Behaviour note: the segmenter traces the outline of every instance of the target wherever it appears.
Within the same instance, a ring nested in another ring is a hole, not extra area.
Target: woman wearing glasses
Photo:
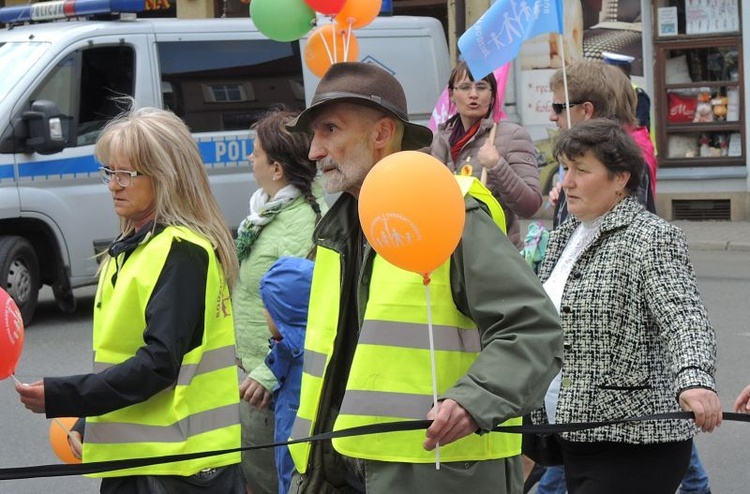
[[[527,131],[514,123],[503,121],[495,123],[492,117],[497,94],[497,83],[492,73],[478,81],[474,80],[465,62],[460,61],[452,71],[448,84],[450,97],[458,112],[439,126],[432,143],[430,153],[448,166],[454,173],[471,174],[480,179],[485,169],[487,186],[503,207],[506,217],[508,237],[520,250],[523,246],[520,230],[519,217],[531,217],[538,209],[543,201],[534,146]]]
[[[238,264],[231,235],[213,196],[198,148],[185,124],[171,112],[146,108],[121,115],[105,127],[95,147],[95,157],[103,164],[101,175],[111,194],[116,214],[120,217],[120,234],[102,259],[93,320],[94,373],[42,380],[16,388],[26,408],[49,417],[84,416],[71,435],[80,441],[71,441],[73,451],[84,463],[144,457],[156,457],[240,447],[239,403],[230,290],[238,276]],[[102,493],[226,492],[239,494],[245,492],[238,453],[99,473]]]
[[[259,288],[261,278],[280,256],[305,257],[313,249],[312,234],[314,226],[327,209],[322,188],[315,179],[317,172],[316,164],[308,158],[310,139],[307,134],[289,132],[284,125],[293,120],[296,114],[284,111],[275,111],[261,118],[253,127],[256,132],[253,151],[249,157],[258,188],[250,199],[249,216],[240,224],[237,241],[237,252],[240,262],[239,282],[233,295],[238,363],[248,376],[241,381],[239,392],[244,401],[240,406],[243,435],[243,446],[274,443],[274,418],[273,407],[269,407],[273,391],[279,387],[276,377],[264,361],[269,349],[268,327]],[[273,448],[243,452],[242,468],[253,494],[276,493],[278,486]]]

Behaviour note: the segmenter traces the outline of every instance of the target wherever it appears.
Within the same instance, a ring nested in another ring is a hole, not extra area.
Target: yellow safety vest
[[[182,227],[168,227],[133,251],[124,268],[117,272],[117,265],[123,266],[123,254],[111,261],[101,273],[94,311],[94,365],[97,372],[130,359],[143,344],[143,332],[146,328],[145,309],[169,253],[173,240],[191,242],[207,250],[209,261],[207,276],[203,340],[200,345],[184,356],[176,383],[144,402],[94,417],[87,417],[83,456],[85,462],[183,454],[240,447],[239,400],[234,347],[234,331],[229,291],[222,271],[211,244],[204,238]],[[191,475],[205,468],[234,464],[240,462],[240,453],[93,474],[94,478],[134,475]],[[111,280],[116,273],[118,279],[113,287]]]
[[[375,256],[365,318],[352,365],[343,403],[334,430],[377,423],[424,419],[432,404],[431,374],[426,320],[427,310],[422,276],[399,269]],[[315,428],[324,380],[336,337],[339,312],[341,261],[339,253],[319,245],[317,253],[310,304],[300,406],[290,438],[299,439],[309,436]],[[448,389],[465,373],[480,351],[479,334],[474,323],[456,308],[451,294],[449,260],[431,274],[433,322],[437,344],[436,351],[439,393]],[[423,450],[424,431],[408,431],[333,440],[334,446],[343,455],[379,460],[418,463],[435,462],[435,454]],[[441,459],[448,461],[478,460],[511,456],[520,454],[520,438],[495,433],[468,437],[441,448]],[[504,232],[505,223],[502,209],[490,192],[473,177],[456,176],[463,194],[470,194],[488,207],[495,222]],[[296,468],[303,474],[307,469],[311,447],[309,443],[289,446]],[[508,423],[521,423],[519,418]]]

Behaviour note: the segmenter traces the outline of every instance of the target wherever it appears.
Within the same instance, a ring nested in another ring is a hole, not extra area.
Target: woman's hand
[[[734,411],[738,413],[750,413],[750,384],[744,388],[735,401],[734,406]]]
[[[28,410],[30,410],[35,413],[43,413],[46,411],[44,390],[44,384],[42,379],[29,384],[22,384],[16,383],[15,388],[20,396],[20,400]]]
[[[82,459],[82,444],[83,438],[81,434],[77,431],[71,430],[68,436],[68,442],[72,453],[74,457],[78,459]]]
[[[500,155],[494,144],[497,124],[494,124],[488,137],[478,151],[477,155],[477,159],[483,168],[490,169],[496,165],[500,159]]]
[[[695,416],[695,424],[705,432],[712,432],[716,427],[720,426],[723,417],[719,397],[714,391],[704,388],[692,388],[684,391],[679,395],[679,402],[684,411],[692,411]]]
[[[271,393],[263,386],[258,382],[248,376],[240,385],[240,397],[251,405],[263,410],[269,406],[271,399]]]
[[[552,206],[556,206],[560,198],[560,193],[562,189],[562,184],[563,183],[559,182],[549,191],[548,198],[549,201]]]

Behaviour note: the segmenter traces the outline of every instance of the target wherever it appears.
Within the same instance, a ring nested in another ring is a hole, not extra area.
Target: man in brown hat
[[[429,429],[366,435],[289,446],[297,469],[291,491],[309,493],[363,492],[372,493],[458,492],[521,492],[520,436],[488,432],[503,422],[520,423],[518,417],[540,406],[547,386],[561,366],[562,336],[556,312],[532,271],[497,225],[500,207],[477,180],[465,196],[466,220],[461,243],[448,261],[431,273],[439,405],[433,408],[425,293],[421,277],[386,263],[366,242],[358,218],[358,196],[365,177],[378,161],[395,152],[427,147],[433,138],[429,129],[409,122],[404,90],[393,76],[374,65],[359,63],[334,64],[320,82],[309,108],[289,125],[290,130],[312,133],[310,158],[317,161],[328,193],[344,192],[317,226],[314,235],[317,248],[306,339],[300,405],[291,435],[293,439],[350,427],[434,418]],[[440,470],[436,470],[436,450],[439,446]]]

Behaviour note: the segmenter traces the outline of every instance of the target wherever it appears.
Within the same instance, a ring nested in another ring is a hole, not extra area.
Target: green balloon
[[[259,31],[269,38],[278,41],[291,41],[299,39],[309,32],[315,19],[315,12],[302,0],[252,0],[250,4],[250,17]]]

